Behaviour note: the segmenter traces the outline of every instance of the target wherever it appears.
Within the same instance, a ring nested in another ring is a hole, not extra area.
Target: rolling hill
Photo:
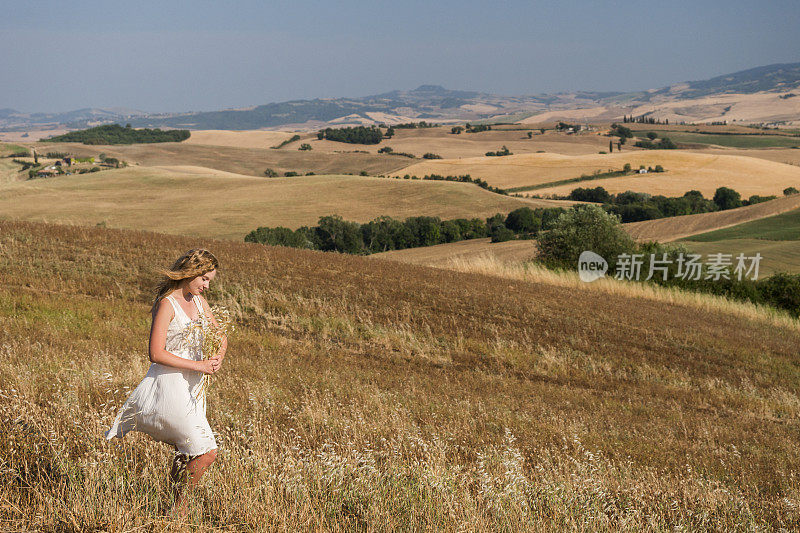
[[[434,266],[446,266],[454,260],[471,260],[482,257],[490,257],[497,261],[511,263],[519,263],[531,260],[536,253],[535,240],[514,240],[503,242],[491,243],[491,238],[479,238],[431,246],[389,251],[370,255],[369,257],[419,265]]]
[[[495,186],[506,189],[518,187],[535,186],[610,170],[621,170],[627,162],[633,167],[662,165],[667,172],[584,181],[535,189],[530,192],[544,196],[551,194],[566,195],[577,187],[602,187],[612,193],[623,192],[628,190],[679,197],[689,190],[699,190],[707,197],[712,197],[717,187],[726,186],[735,189],[746,198],[752,195],[780,195],[785,188],[800,185],[800,167],[756,158],[728,155],[693,153],[675,150],[638,150],[608,154],[566,155],[552,153],[518,154],[500,157],[481,157],[433,160],[417,163],[396,171],[392,175],[408,174],[422,176],[428,174],[453,175],[469,174],[474,178],[480,178]]]
[[[398,123],[422,120],[445,123],[484,120],[499,122],[514,122],[523,119],[530,123],[572,120],[612,121],[621,119],[622,115],[647,115],[668,118],[672,121],[705,122],[713,120],[796,123],[800,118],[799,98],[779,99],[780,93],[788,94],[800,86],[800,63],[761,66],[704,80],[676,83],[666,87],[634,92],[591,92],[585,91],[517,96],[502,96],[471,91],[450,90],[437,85],[424,85],[409,91],[395,91],[363,97],[345,97],[287,101],[227,110],[206,112],[149,114],[136,111],[107,109],[86,109],[65,113],[27,114],[8,109],[0,110],[0,130],[24,131],[48,128],[77,129],[100,123],[131,123],[137,127],[182,128],[202,130],[245,130],[271,128],[297,128],[312,130],[324,125]]]
[[[414,528],[520,530],[553,527],[615,530],[646,522],[656,529],[797,529],[797,487],[791,476],[800,466],[796,443],[800,370],[796,356],[800,327],[737,304],[716,305],[664,294],[644,298],[632,292],[456,272],[356,257],[144,232],[0,220],[0,322],[0,456],[5,461],[0,520],[14,529],[164,529],[170,525],[162,510],[170,504],[162,482],[172,451],[138,433],[108,444],[100,437],[129,391],[147,371],[148,312],[156,271],[187,249],[201,245],[213,250],[222,266],[206,298],[232,310],[238,322],[221,371],[212,378],[208,413],[221,449],[198,494],[196,519],[219,527],[301,529],[311,522],[337,529],[377,529],[400,522]]]
[[[245,234],[259,226],[285,226],[293,229],[303,225],[315,225],[321,215],[339,214],[349,221],[366,222],[383,214],[398,218],[425,215],[447,218],[490,216],[498,212],[506,213],[522,206],[552,206],[565,204],[551,201],[517,199],[492,193],[471,184],[449,182],[400,180],[346,175],[305,176],[285,178],[258,178],[200,167],[172,166],[168,167],[132,167],[89,174],[7,183],[0,186],[0,217],[90,225],[102,223],[112,227],[162,231],[208,238],[242,239]]]

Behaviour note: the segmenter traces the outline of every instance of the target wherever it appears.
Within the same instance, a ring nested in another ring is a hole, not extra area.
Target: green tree
[[[551,229],[540,234],[538,242],[539,246],[538,259],[549,267],[575,269],[580,255],[583,251],[589,250],[598,254],[607,261],[611,270],[615,268],[618,256],[625,253],[633,253],[636,249],[635,242],[622,227],[618,216],[607,212],[601,206],[589,205],[578,205],[560,215]]]
[[[615,123],[611,124],[611,130],[610,134],[613,136],[617,136],[622,139],[634,137],[632,131],[628,128]]]
[[[794,187],[789,187],[785,189],[784,188],[783,193],[786,197],[787,196],[795,194],[798,194],[798,189]]]
[[[415,242],[414,246],[429,246],[442,243],[441,220],[439,217],[434,217],[421,216],[417,217],[411,217],[405,220],[405,223],[414,237]]]
[[[503,242],[515,239],[515,233],[510,229],[504,226],[497,226],[492,230],[491,235],[491,242]]]
[[[271,168],[267,168],[264,172],[265,176],[270,177],[276,177],[279,175],[278,174],[275,170]]]
[[[646,135],[648,139],[653,140],[654,140],[657,138],[657,134],[653,132],[648,132]]]
[[[452,220],[447,220],[442,222],[441,227],[441,231],[444,242],[454,242],[462,240],[461,232],[459,224]]]
[[[577,188],[572,190],[568,197],[571,200],[578,201],[602,203],[609,203],[611,196],[603,187],[599,186],[594,188]]]
[[[541,219],[537,217],[535,211],[528,207],[522,207],[510,212],[507,216],[504,222],[505,226],[516,233],[534,233],[538,232],[541,226]]]
[[[490,234],[496,227],[501,226],[505,227],[505,221],[506,217],[500,213],[496,213],[496,214],[486,219],[486,227]]]
[[[306,143],[302,143],[298,149],[298,150],[303,151],[307,151],[312,150],[312,146],[310,144]]]
[[[715,192],[713,201],[720,210],[726,210],[741,207],[742,203],[740,194],[735,190],[725,187],[719,187]]]
[[[315,232],[319,242],[319,249],[325,251],[334,251],[351,254],[359,254],[364,252],[364,245],[360,228],[358,223],[345,221],[338,215],[320,216]]]
[[[705,199],[700,191],[696,190],[691,190],[686,192],[683,196],[689,202],[691,209],[691,213],[698,213],[716,211],[718,208],[714,202],[708,199]]]
[[[405,228],[402,222],[387,216],[381,216],[361,226],[362,239],[367,250],[371,253],[377,253],[397,249],[405,248],[409,239],[405,236],[401,236]]]

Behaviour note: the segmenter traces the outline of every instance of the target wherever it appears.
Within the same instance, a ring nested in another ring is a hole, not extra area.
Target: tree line
[[[512,155],[514,154],[506,147],[508,146],[503,145],[502,148],[496,151],[490,151],[485,153],[485,156],[499,156],[497,157]]]
[[[384,135],[380,128],[373,126],[366,127],[364,126],[358,126],[354,127],[334,128],[326,128],[316,133],[319,140],[325,139],[333,141],[356,144],[378,144],[383,140]]]
[[[252,231],[245,237],[245,241],[278,246],[284,246],[361,255],[454,242],[469,239],[491,237],[493,242],[497,242],[521,238],[527,239],[536,237],[541,231],[548,229],[565,210],[561,208],[536,208],[522,207],[506,214],[498,213],[485,219],[480,218],[443,220],[439,217],[423,216],[411,217],[401,221],[388,216],[382,216],[364,224],[344,220],[339,214],[320,217],[317,225],[312,227],[304,226],[295,230],[284,227],[260,227]]]
[[[393,124],[392,127],[398,129],[406,129],[429,128],[433,128],[438,126],[438,124],[430,123],[426,123],[428,122],[424,121],[397,124]]]
[[[646,114],[634,117],[632,114],[631,116],[623,115],[623,123],[629,123],[652,124],[660,124],[669,125],[669,120],[667,119],[662,120],[651,116],[646,116]]]
[[[726,210],[773,200],[776,196],[765,196],[753,195],[748,199],[742,199],[740,193],[728,187],[718,187],[712,199],[706,199],[700,191],[692,190],[679,197],[654,196],[646,193],[628,191],[611,195],[602,187],[574,189],[565,199],[580,201],[600,203],[605,210],[620,217],[623,223],[709,212]],[[785,195],[796,194],[797,190],[791,187],[784,190]]]
[[[124,127],[118,124],[109,124],[90,128],[83,130],[75,131],[41,140],[43,142],[78,142],[89,145],[106,145],[175,142],[180,142],[190,138],[190,130],[165,130],[144,128],[140,129],[133,129],[129,124]]]
[[[655,138],[642,139],[634,143],[634,146],[647,149],[676,149],[677,145],[668,137],[663,137],[655,141]]]
[[[508,191],[494,186],[489,185],[486,181],[479,178],[472,178],[469,174],[456,176],[449,175],[445,176],[436,174],[426,175],[419,179],[416,175],[405,174],[402,178],[399,176],[391,176],[395,179],[411,179],[415,180],[420,179],[425,180],[446,181],[450,181],[468,183],[472,183],[491,192],[504,195],[510,195]]]

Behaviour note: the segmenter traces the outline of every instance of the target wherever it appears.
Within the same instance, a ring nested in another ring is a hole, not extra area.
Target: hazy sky
[[[9,107],[22,111],[63,111],[85,107],[121,107],[152,111],[214,110],[295,99],[368,95],[427,84],[508,95],[579,90],[635,90],[659,87],[681,81],[702,79],[766,64],[800,61],[800,1],[625,1],[399,1],[157,1],[58,1],[0,2],[0,108]]]

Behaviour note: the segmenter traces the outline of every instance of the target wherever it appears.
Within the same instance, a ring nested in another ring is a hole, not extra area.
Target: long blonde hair
[[[170,269],[160,269],[159,272],[163,277],[158,283],[155,288],[156,296],[150,314],[155,315],[159,302],[167,295],[179,287],[181,281],[193,278],[219,268],[219,263],[216,257],[209,251],[205,249],[198,248],[189,250],[176,260]]]

